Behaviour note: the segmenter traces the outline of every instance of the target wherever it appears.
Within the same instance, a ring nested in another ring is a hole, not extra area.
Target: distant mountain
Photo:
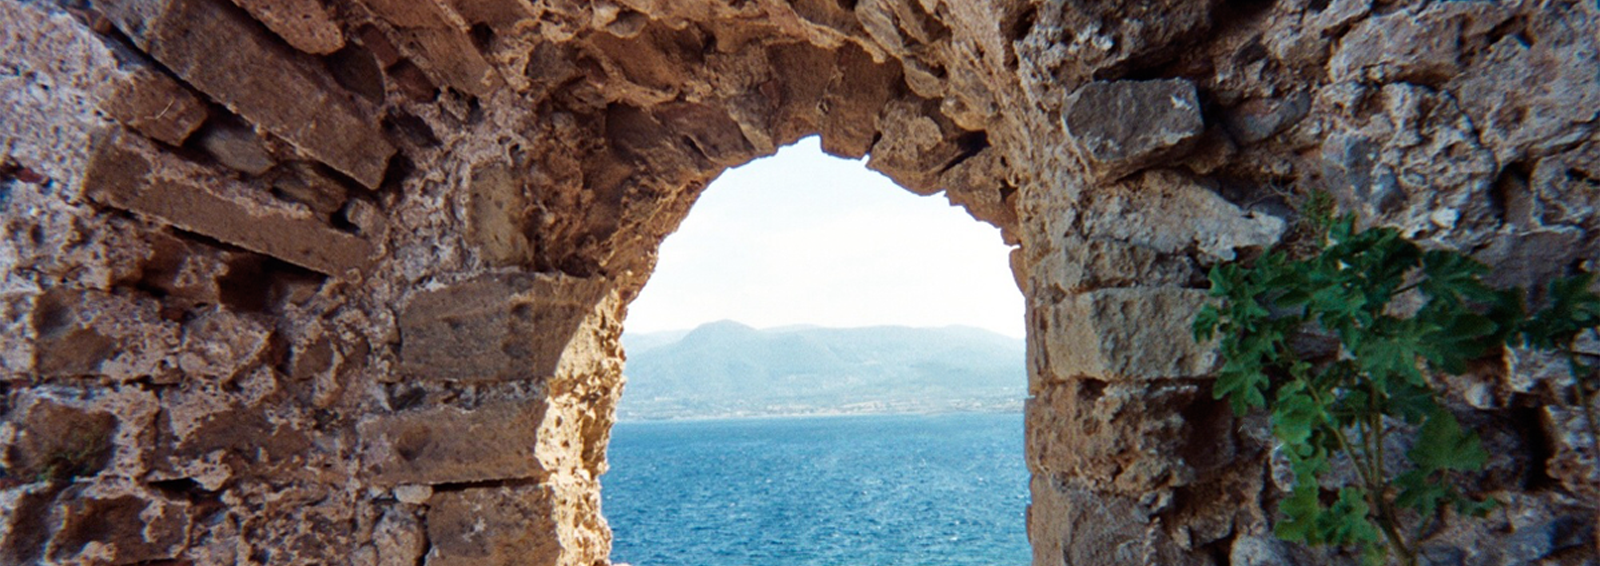
[[[888,326],[840,329],[803,326],[760,330],[735,322],[722,320],[689,331],[624,335],[623,342],[629,356],[623,372],[628,380],[619,409],[619,419],[628,420],[837,413],[898,412],[940,412],[964,410],[1009,410],[1019,408],[1026,389],[1023,340],[968,327],[918,328]]]

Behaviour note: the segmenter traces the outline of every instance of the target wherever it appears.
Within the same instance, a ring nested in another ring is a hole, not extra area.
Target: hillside
[[[736,322],[724,321],[704,325],[691,331],[624,335],[628,358],[624,373],[628,380],[619,410],[621,420],[839,413],[897,412],[934,412],[964,410],[1006,410],[1018,408],[1026,390],[1023,341],[977,329],[960,327],[914,328],[889,326],[845,329],[802,327],[757,330]]]

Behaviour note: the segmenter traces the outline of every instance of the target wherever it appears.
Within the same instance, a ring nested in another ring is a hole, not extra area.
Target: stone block
[[[475,23],[486,23],[497,27],[513,25],[524,20],[535,18],[540,14],[529,0],[445,0],[445,4],[468,21]]]
[[[963,207],[974,218],[1002,228],[1002,236],[1008,245],[1016,245],[1015,232],[1018,226],[1018,220],[1016,208],[1017,192],[1007,179],[1007,169],[999,151],[993,148],[985,148],[972,155],[959,160],[939,175],[936,185],[943,189],[951,204]]]
[[[1413,13],[1397,13],[1386,16],[1368,19],[1355,26],[1340,42],[1328,65],[1330,78],[1338,82],[1356,81],[1380,84],[1401,81],[1422,84],[1435,84],[1459,72],[1462,31],[1460,23],[1439,18],[1419,18]]]
[[[54,509],[52,520],[57,526],[47,550],[49,558],[58,563],[110,564],[141,564],[175,558],[188,544],[192,512],[188,503],[172,501],[145,493],[110,493],[98,494],[91,488],[88,493],[65,494],[60,505]]]
[[[465,19],[456,11],[437,1],[416,2],[400,0],[359,0],[380,17],[391,24],[402,48],[417,56],[434,81],[475,96],[486,97],[505,83],[500,76],[483,56],[466,33],[469,27]]]
[[[277,165],[262,140],[251,127],[233,121],[215,120],[197,135],[198,146],[224,166],[249,175],[262,175]]]
[[[1048,279],[1051,286],[1067,294],[1077,294],[1104,288],[1127,287],[1184,287],[1203,280],[1203,273],[1189,257],[1175,254],[1164,254],[1149,247],[1111,239],[1089,239],[1068,235],[1059,240],[1059,251],[1042,258],[1038,267],[1040,274]]]
[[[160,318],[159,305],[152,300],[139,300],[91,290],[52,289],[37,297],[32,312],[35,375],[46,378],[61,377],[106,376],[121,380],[153,376],[165,371],[163,363],[177,344],[176,326]]]
[[[1152,510],[1134,498],[1095,492],[1059,477],[1034,475],[1030,483],[1031,501],[1027,515],[1029,539],[1033,546],[1033,564],[1065,564],[1073,566],[1118,566],[1132,564],[1157,564],[1181,566],[1212,564],[1203,554],[1184,552],[1161,527]]]
[[[525,180],[513,173],[508,165],[500,162],[476,168],[471,176],[466,235],[467,240],[474,244],[482,258],[488,263],[499,266],[523,264],[532,259],[533,250],[524,221],[528,198],[525,192]]]
[[[41,482],[9,487],[0,493],[0,563],[22,565],[39,564],[44,553],[44,547],[49,541],[50,517],[60,490],[58,486]]]
[[[776,76],[770,88],[771,93],[768,97],[773,107],[773,137],[777,146],[792,143],[807,135],[811,135],[820,130],[823,118],[822,103],[834,65],[835,57],[827,51],[805,43],[773,45],[768,53]]]
[[[310,210],[279,201],[259,191],[162,152],[136,137],[114,132],[99,141],[85,175],[85,190],[90,197],[107,205],[153,218],[176,227],[210,237],[325,274],[342,277],[365,268],[371,260],[373,247],[361,237],[329,227]]]
[[[860,159],[866,155],[879,132],[879,115],[894,94],[892,86],[900,82],[901,74],[898,64],[876,63],[868,53],[852,45],[839,50],[832,76],[822,100],[821,144],[824,151],[835,156],[851,159]]]
[[[185,88],[162,72],[150,66],[138,65],[125,78],[106,83],[98,107],[109,116],[121,123],[151,138],[173,146],[181,146],[188,137],[198,129],[207,118],[205,105]]]
[[[215,307],[195,314],[193,318],[184,323],[182,345],[175,358],[179,369],[190,377],[225,381],[258,363],[268,347],[273,330],[261,321],[220,307]]]
[[[1036,392],[1026,405],[1026,448],[1028,468],[1036,475],[1066,474],[1095,489],[1135,496],[1187,485],[1196,479],[1197,468],[1209,468],[1227,460],[1236,450],[1228,429],[1208,425],[1212,419],[1200,418],[1190,423],[1189,416],[1209,416],[1212,412],[1199,410],[1210,392],[1197,383],[1109,383],[1084,379],[1049,385]]]
[[[1244,145],[1253,144],[1267,139],[1292,126],[1303,118],[1310,111],[1311,97],[1306,93],[1297,93],[1279,98],[1260,98],[1247,101],[1228,111],[1224,120],[1225,127],[1235,140]]]
[[[327,9],[317,0],[233,0],[234,4],[245,10],[254,18],[295,48],[308,53],[321,55],[334,52],[345,45],[345,37]]]
[[[431,546],[424,564],[428,566],[551,566],[562,562],[563,550],[555,520],[554,497],[549,487],[526,485],[467,489],[437,492],[430,501],[427,517],[427,539]]]
[[[467,34],[454,29],[432,28],[407,28],[399,32],[406,40],[403,44],[414,50],[423,61],[424,67],[435,82],[453,87],[463,92],[485,98],[505,84],[502,78],[476,48]]]
[[[376,566],[416,566],[427,551],[428,543],[421,521],[411,513],[391,508],[379,520],[373,530],[373,542],[376,553]]]
[[[401,311],[399,322],[401,338],[401,375],[417,378],[475,382],[551,377],[583,320],[591,314],[603,291],[601,281],[558,275],[492,274],[415,294]]]
[[[242,117],[368,187],[375,187],[381,182],[394,147],[384,138],[378,121],[320,70],[321,66],[281,42],[243,12],[217,0],[109,0],[95,5],[142,49],[189,84]]]
[[[371,482],[379,485],[418,484],[443,484],[538,478],[546,473],[536,453],[538,431],[547,407],[543,401],[504,401],[469,409],[448,406],[404,411],[369,417],[357,426],[364,443],[362,454],[363,467]]]
[[[1514,34],[1502,37],[1453,77],[1444,87],[1460,104],[1481,136],[1483,145],[1493,151],[1496,162],[1503,164],[1560,151],[1576,143],[1593,139],[1594,108],[1600,107],[1600,85],[1589,66],[1569,64],[1574,61],[1591,61],[1600,56],[1590,27],[1572,24],[1564,16],[1532,19],[1528,37],[1538,37],[1538,42],[1529,42]]]
[[[887,175],[902,187],[920,195],[932,195],[943,189],[939,179],[947,170],[973,157],[978,152],[987,148],[987,142],[981,134],[962,132],[947,121],[937,120],[929,115],[938,116],[937,112],[928,112],[921,101],[900,99],[892,102],[885,108],[880,125],[880,135],[871,147],[868,168]],[[1001,179],[993,179],[990,186],[997,186]]]
[[[0,422],[0,438],[5,442],[0,447],[0,461],[7,476],[25,481],[70,481],[74,478],[95,476],[110,465],[114,454],[114,442],[118,424],[117,418],[111,413],[73,403],[64,403],[48,396],[40,396]]]
[[[1507,215],[1519,224],[1532,228],[1564,224],[1573,225],[1585,225],[1600,212],[1600,191],[1595,190],[1596,179],[1600,179],[1600,142],[1590,141],[1565,152],[1545,157],[1537,161],[1525,191],[1507,191]]]
[[[1095,177],[1102,180],[1116,179],[1138,170],[1179,156],[1188,150],[1205,129],[1194,84],[1182,79],[1097,81],[1085,85],[1071,96],[1063,117],[1065,127]]]
[[[1529,291],[1529,299],[1535,304],[1541,304],[1545,297],[1546,286],[1551,281],[1566,274],[1569,268],[1585,258],[1594,257],[1596,243],[1585,236],[1584,230],[1566,226],[1557,226],[1552,228],[1522,232],[1501,233],[1472,256],[1490,267],[1483,281],[1497,288],[1521,288]]]
[[[329,175],[322,172],[312,162],[291,162],[284,164],[273,171],[269,176],[269,180],[276,195],[305,205],[317,214],[319,218],[330,219],[350,202],[349,193],[343,184]],[[381,233],[372,230],[351,218],[347,215],[347,219],[357,226],[362,235],[370,236]]]
[[[733,120],[726,111],[709,105],[689,102],[672,102],[658,106],[655,110],[656,118],[670,130],[689,139],[692,143],[693,148],[714,164],[725,167],[740,166],[755,156],[755,150],[745,136],[738,123]]]
[[[1284,233],[1286,222],[1281,218],[1254,210],[1245,210],[1225,199],[1212,188],[1209,182],[1170,170],[1152,170],[1129,178],[1125,181],[1087,194],[1082,204],[1065,214],[1064,233],[1076,233],[1086,238],[1118,241],[1145,247],[1163,254],[1199,252],[1210,258],[1229,260],[1234,258],[1236,250],[1247,248],[1267,249],[1276,243]]]
[[[1053,376],[1063,378],[1084,376],[1111,381],[1207,376],[1219,360],[1213,346],[1195,342],[1190,329],[1194,315],[1207,300],[1204,290],[1169,287],[1135,287],[1103,289],[1071,296],[1047,308],[1043,342]]]

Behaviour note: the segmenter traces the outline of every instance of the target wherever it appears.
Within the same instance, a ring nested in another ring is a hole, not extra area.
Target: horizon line
[[[809,329],[846,330],[877,328],[939,329],[965,329],[976,330],[1014,339],[1026,339],[1026,334],[1016,335],[989,328],[968,324],[956,323],[937,325],[922,325],[887,323],[880,323],[850,326],[836,326],[817,323],[792,323],[773,326],[759,327],[733,319],[721,319],[702,323],[686,328],[674,328],[650,330],[636,330],[628,328],[625,320],[623,324],[623,335],[632,334],[638,335],[647,334],[687,333],[707,326],[726,323],[732,323],[761,332]]]

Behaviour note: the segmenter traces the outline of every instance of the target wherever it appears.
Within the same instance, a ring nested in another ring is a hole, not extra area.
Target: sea
[[[614,532],[613,561],[638,566],[746,566],[1027,565],[1030,559],[1024,524],[1028,496],[1021,413],[974,413],[970,414],[821,416],[688,421],[624,422],[614,426],[608,457],[612,467],[602,479],[604,512]]]

